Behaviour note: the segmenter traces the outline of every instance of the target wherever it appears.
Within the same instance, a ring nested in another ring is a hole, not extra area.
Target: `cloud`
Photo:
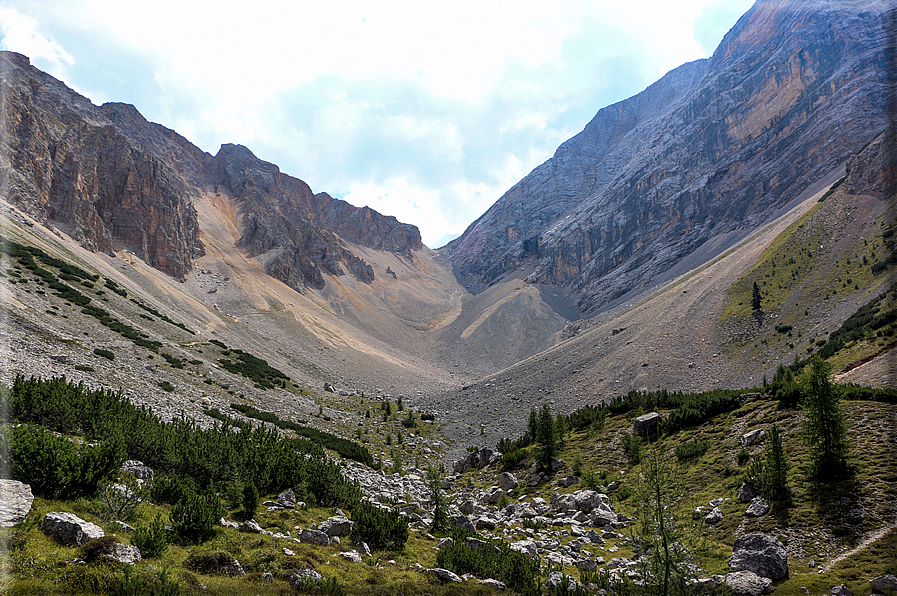
[[[61,72],[67,69],[66,83],[85,90],[92,100],[133,102],[147,118],[173,128],[212,154],[221,143],[238,142],[319,190],[371,207],[420,227],[426,244],[436,246],[459,233],[523,176],[553,154],[558,145],[581,130],[600,108],[635,94],[669,70],[689,60],[708,55],[707,43],[732,23],[747,0],[684,0],[676,4],[647,0],[572,2],[563,0],[430,3],[418,1],[311,3],[158,0],[152,3],[130,3],[117,0],[47,0],[41,3],[1,0],[17,17],[15,31],[30,31]]]
[[[17,52],[28,56],[35,65],[57,77],[65,77],[67,67],[75,63],[74,57],[65,50],[58,42],[40,32],[38,21],[11,8],[0,6],[0,48]]]

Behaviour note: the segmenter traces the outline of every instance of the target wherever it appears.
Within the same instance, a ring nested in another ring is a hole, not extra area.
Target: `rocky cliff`
[[[559,147],[555,155],[509,190],[461,236],[446,247],[460,279],[472,290],[484,287],[530,259],[535,268],[528,281],[566,286],[586,314],[633,289],[646,286],[713,237],[754,228],[812,184],[839,166],[886,126],[885,106],[895,80],[889,63],[895,11],[893,2],[830,2],[822,5],[801,0],[759,0],[728,33],[712,57],[677,68],[637,96],[600,110],[582,132]]]
[[[224,193],[235,202],[241,225],[240,247],[264,262],[267,272],[298,290],[324,287],[326,274],[343,275],[348,272],[368,284],[374,279],[373,268],[353,253],[347,243],[411,257],[411,251],[423,248],[418,229],[366,208],[358,208],[323,193],[314,194],[305,182],[282,173],[277,166],[258,159],[244,146],[225,144],[215,157],[205,152],[174,131],[146,120],[132,105],[111,102],[98,107],[51,76],[31,66],[27,56],[0,51],[0,96],[3,114],[0,174],[3,196],[39,221],[57,225],[90,250],[111,252],[124,247],[157,268],[183,281],[195,258],[203,252],[194,201],[202,192]]]

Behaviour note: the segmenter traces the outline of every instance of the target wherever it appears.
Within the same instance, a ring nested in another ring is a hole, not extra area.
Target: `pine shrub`
[[[458,574],[470,573],[477,577],[488,577],[503,581],[511,590],[525,594],[538,594],[539,564],[524,554],[510,549],[509,545],[502,541],[493,541],[475,546],[468,546],[465,541],[471,534],[460,527],[452,532],[453,544],[437,553],[436,566],[450,570]]]
[[[195,494],[190,494],[176,503],[171,509],[170,518],[175,531],[181,538],[189,542],[196,543],[203,542],[215,536],[215,527],[218,522],[225,512],[217,495],[213,494],[202,496]]]
[[[133,545],[139,549],[142,557],[150,559],[162,557],[168,549],[169,544],[165,527],[162,515],[158,514],[150,524],[149,526],[141,526],[136,528],[131,541]]]
[[[388,510],[382,509],[366,501],[360,501],[352,511],[352,518],[354,523],[351,535],[354,542],[364,541],[373,549],[380,550],[384,549],[396,551],[402,550],[408,539],[409,533],[407,518],[403,516],[396,510]]]

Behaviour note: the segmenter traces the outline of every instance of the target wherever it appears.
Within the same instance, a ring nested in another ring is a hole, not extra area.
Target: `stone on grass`
[[[479,580],[479,584],[487,586],[492,588],[497,591],[503,591],[507,588],[504,582],[490,578]]]
[[[241,532],[248,533],[259,534],[263,532],[263,530],[259,524],[254,520],[248,520],[239,524],[237,529]]]
[[[741,447],[747,447],[759,441],[762,441],[766,434],[762,429],[756,429],[744,434],[741,438]]]
[[[61,543],[68,546],[79,546],[90,540],[104,537],[105,533],[101,527],[86,521],[71,513],[65,512],[52,512],[45,515],[42,525],[43,533],[54,538]]]
[[[0,479],[0,527],[11,527],[17,523],[24,520],[30,511],[34,500],[30,485],[22,483],[18,481],[9,479]]]
[[[788,577],[787,553],[783,545],[773,536],[761,533],[755,533],[742,536],[735,541],[733,548],[733,553],[729,561],[731,571],[750,571],[762,577],[777,581]]]
[[[362,559],[358,552],[354,550],[346,552],[340,553],[340,556],[351,562],[360,563],[362,562]]]
[[[446,569],[440,568],[433,568],[423,570],[427,573],[431,573],[443,583],[453,582],[451,583],[461,583],[462,579],[454,573]]]
[[[503,472],[499,477],[498,484],[501,489],[505,491],[512,490],[518,486],[518,481],[515,475],[509,472]]]
[[[890,574],[885,574],[874,579],[870,580],[870,586],[873,591],[878,592],[886,593],[890,591],[897,591],[897,576]]]
[[[760,596],[763,594],[768,594],[772,592],[772,582],[769,578],[761,577],[750,571],[738,571],[729,573],[725,577],[725,583],[731,592],[732,596]]]
[[[327,519],[320,524],[319,529],[330,537],[339,537],[348,536],[351,532],[354,522],[343,516],[335,516]]]
[[[127,545],[120,543],[115,543],[101,556],[105,559],[123,564],[133,565],[142,560],[142,556],[137,546]]]
[[[300,540],[302,543],[326,546],[330,545],[330,537],[325,533],[319,530],[303,529],[300,535]]]
[[[634,433],[641,436],[646,437],[656,436],[658,427],[662,417],[656,412],[651,412],[636,418],[633,427]]]
[[[714,507],[704,518],[705,523],[709,525],[715,525],[719,523],[723,520],[723,515],[719,507]]]
[[[323,580],[323,576],[315,570],[308,568],[302,568],[293,572],[288,579],[288,583],[295,588],[300,589],[306,586],[310,583],[319,584]]]
[[[767,514],[770,510],[770,507],[760,495],[752,499],[745,513],[746,515],[754,517],[760,517]]]

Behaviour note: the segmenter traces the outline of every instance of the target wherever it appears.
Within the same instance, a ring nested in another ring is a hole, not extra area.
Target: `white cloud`
[[[424,2],[417,0],[310,2],[219,0],[215,2],[91,0],[0,0],[0,27],[5,43],[22,38],[20,49],[70,85],[94,91],[89,98],[132,102],[150,119],[171,127],[213,154],[225,142],[240,143],[313,187],[418,225],[431,247],[460,232],[527,172],[552,155],[558,144],[580,131],[599,108],[633,95],[674,67],[708,54],[707,44],[731,25],[750,0],[615,1],[519,0]]]
[[[75,59],[58,43],[50,37],[46,36],[39,31],[39,24],[37,20],[19,12],[14,9],[0,6],[0,48],[20,53],[29,57],[33,63],[57,77],[65,77],[66,67],[75,63]]]

